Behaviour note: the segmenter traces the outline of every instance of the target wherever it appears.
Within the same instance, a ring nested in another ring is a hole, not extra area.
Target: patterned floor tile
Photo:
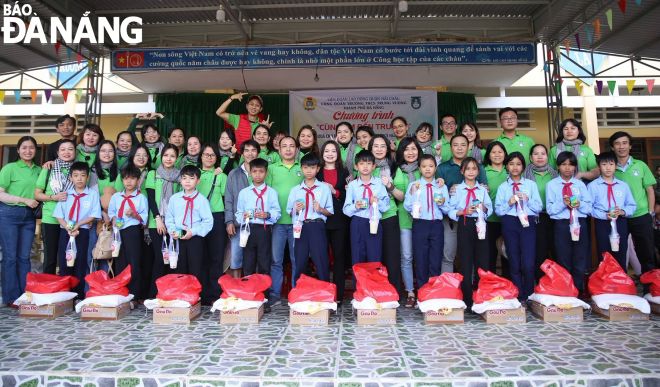
[[[464,356],[449,356],[437,357],[425,356],[423,357],[407,357],[409,367],[414,378],[461,378],[466,377],[483,378],[487,376],[476,364],[470,357]]]
[[[472,356],[476,363],[489,377],[522,377],[547,375],[561,375],[557,370],[537,357],[532,355],[520,354],[515,355],[489,354],[488,355]]]
[[[236,376],[256,378],[260,377],[264,371],[269,359],[269,356],[248,356],[232,355],[222,356],[211,355],[207,356],[203,356],[200,362],[197,364],[191,374],[194,375],[227,376]]]
[[[351,357],[339,357],[339,367],[338,378],[346,380],[352,378],[410,378],[411,374],[408,370],[403,358],[386,356],[378,357],[357,356]]]
[[[298,356],[294,357],[284,356],[274,356],[262,376],[270,378],[278,378],[282,377],[287,378],[315,377],[322,378],[333,378],[335,373],[335,356]]]

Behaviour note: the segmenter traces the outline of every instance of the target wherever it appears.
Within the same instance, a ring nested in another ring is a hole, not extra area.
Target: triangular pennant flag
[[[543,67],[544,72],[549,72],[549,68],[546,62]]]
[[[58,41],[57,40],[54,44],[57,56],[58,55],[59,55],[60,42]]]
[[[82,91],[84,91],[80,88],[78,88],[77,90],[76,88],[77,97],[80,102],[82,95]]]
[[[575,36],[576,44],[578,48],[579,51],[581,48],[579,33],[577,33],[573,36]]]
[[[646,81],[649,93],[650,94],[652,94],[653,87],[654,85],[655,79],[647,79]]]
[[[89,94],[94,94],[94,90],[91,86],[89,89]]]
[[[574,82],[578,95],[580,95],[581,91],[581,85],[582,81],[578,79],[577,78]]]
[[[627,86],[629,93],[630,95],[633,89],[635,84],[635,80],[633,79],[629,80],[626,80]]]
[[[570,50],[569,45],[569,41],[567,38],[564,43],[567,56],[568,54],[569,56]]]
[[[69,90],[63,90],[65,89],[61,90],[61,91],[65,104],[67,101]]]
[[[556,87],[556,91],[557,95],[561,94],[561,85],[560,83],[556,83],[555,85]]]
[[[558,81],[560,85],[563,84],[563,79],[561,78],[557,75],[554,76],[554,77],[556,81]]]
[[[599,94],[602,94],[603,82],[603,81],[598,80],[596,81],[597,89]]]
[[[555,46],[556,58],[559,60],[561,56],[560,48],[557,44],[557,46]]]
[[[18,103],[19,103],[21,94],[21,91],[19,90],[15,90],[14,92],[15,102]]]
[[[611,80],[613,81],[607,81],[609,90],[611,95],[613,95],[615,87],[616,87],[616,80]]]
[[[47,102],[49,102],[51,96],[52,90],[47,90],[49,89],[45,90],[44,91],[45,97]]]
[[[640,5],[641,4],[641,0],[635,0],[636,4],[636,5]]]
[[[0,104],[4,104],[5,91],[4,90],[0,90]]]
[[[72,55],[72,51],[70,47],[69,49],[68,45],[66,48],[67,54],[68,59],[70,60]]]
[[[594,23],[595,34],[597,39],[600,39],[601,35],[600,30],[600,21],[599,19],[595,19],[593,25]]]
[[[624,15],[625,18],[626,2],[626,0],[619,0],[618,3],[619,7],[621,11]]]
[[[31,100],[32,98],[32,103],[35,103],[36,101],[37,94],[37,90],[30,90]]]
[[[612,10],[610,9],[605,12],[608,24],[610,30],[612,30]]]
[[[587,37],[589,43],[592,44],[592,39],[590,29],[588,25],[586,27],[585,25],[585,30]]]
[[[80,64],[82,59],[82,58],[81,54],[77,53],[76,54],[77,63]]]

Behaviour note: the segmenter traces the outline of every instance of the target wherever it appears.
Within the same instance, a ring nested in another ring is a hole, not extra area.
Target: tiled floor
[[[485,387],[544,386],[616,386],[639,387],[660,386],[660,317],[653,316],[650,322],[610,323],[589,314],[583,323],[562,324],[543,323],[528,313],[526,325],[487,325],[474,315],[467,315],[465,325],[424,325],[421,313],[399,308],[399,325],[387,327],[356,326],[355,316],[347,308],[332,316],[328,327],[288,326],[288,308],[278,306],[257,325],[247,326],[219,325],[217,312],[213,316],[206,307],[202,316],[190,325],[156,325],[142,307],[119,322],[81,322],[76,314],[49,320],[18,319],[18,311],[0,307],[0,375],[3,386],[113,386],[124,387],[147,386],[239,386],[243,387],[278,386],[292,387],[465,386]]]

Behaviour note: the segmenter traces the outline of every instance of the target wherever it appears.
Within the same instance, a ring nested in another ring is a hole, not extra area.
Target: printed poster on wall
[[[290,131],[295,138],[303,125],[310,125],[316,130],[321,143],[335,135],[335,126],[342,121],[346,121],[352,124],[355,132],[359,126],[366,125],[371,127],[376,134],[383,134],[391,139],[395,138],[391,130],[391,119],[400,116],[405,117],[409,124],[408,134],[413,134],[418,126],[424,122],[430,123],[437,134],[437,95],[436,91],[399,89],[342,89],[338,90],[289,91]]]

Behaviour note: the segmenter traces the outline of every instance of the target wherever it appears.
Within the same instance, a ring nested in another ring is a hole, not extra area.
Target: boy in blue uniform
[[[602,253],[609,252],[625,270],[627,266],[626,254],[628,249],[628,239],[627,216],[634,214],[636,209],[636,204],[628,185],[624,182],[614,177],[617,166],[617,157],[612,151],[599,154],[596,159],[601,175],[586,187],[593,200],[591,215],[594,219],[596,242],[599,260],[603,260]],[[609,239],[612,219],[615,222],[620,242],[618,251],[612,251]]]
[[[343,208],[344,214],[352,218],[350,227],[351,237],[352,264],[367,262],[380,262],[382,254],[382,225],[378,225],[377,234],[371,234],[369,221],[370,217],[381,218],[381,214],[389,209],[390,202],[388,193],[380,178],[375,178],[371,174],[375,166],[375,157],[370,151],[362,150],[355,157],[356,166],[359,174],[359,178],[350,182],[347,189],[345,202]],[[375,214],[372,207],[375,202],[377,207]]]
[[[581,181],[573,177],[578,162],[576,156],[570,152],[562,152],[557,157],[556,162],[560,175],[546,184],[546,209],[551,219],[555,220],[555,247],[557,255],[556,261],[570,273],[577,289],[582,292],[583,280],[589,256],[589,238],[585,219],[591,213],[592,205],[592,200],[586,187]],[[577,216],[580,227],[580,232],[578,240],[574,241],[569,227],[574,220],[572,216]]]
[[[404,200],[404,209],[413,215],[412,231],[413,257],[415,264],[417,284],[419,288],[428,282],[429,277],[441,275],[442,256],[444,243],[444,229],[442,219],[450,210],[448,190],[444,184],[441,188],[434,177],[437,168],[436,159],[432,154],[424,154],[419,157],[419,168],[422,177],[418,180],[410,183],[406,190]],[[421,204],[418,217],[414,207]]]
[[[143,238],[142,226],[147,224],[148,218],[148,205],[146,196],[140,194],[138,183],[142,172],[136,167],[130,164],[121,170],[121,180],[124,187],[123,191],[113,194],[108,207],[108,215],[112,220],[115,227],[119,228],[122,243],[115,264],[116,273],[121,273],[129,264],[131,268],[131,279],[128,285],[129,293],[135,296],[140,295],[141,283],[142,238]]]
[[[68,275],[76,276],[80,282],[74,289],[80,299],[84,299],[84,289],[85,283],[84,279],[87,269],[87,259],[86,255],[89,243],[89,234],[96,231],[90,229],[92,222],[101,218],[101,209],[99,196],[97,192],[86,187],[89,170],[89,165],[85,162],[74,162],[70,168],[69,177],[74,187],[68,190],[66,201],[57,203],[52,215],[61,226],[61,230],[58,244],[59,274],[63,276]],[[67,266],[66,259],[66,247],[71,236],[75,237],[77,256],[72,267]]]
[[[334,212],[330,188],[317,180],[316,176],[320,169],[320,161],[317,155],[313,153],[309,153],[300,160],[304,181],[290,190],[287,202],[287,212],[291,214],[294,226],[294,237],[296,233],[296,223],[299,219],[303,222],[299,237],[294,240],[294,249],[296,269],[292,283],[295,283],[302,273],[306,272],[308,262],[310,255],[315,267],[318,278],[323,281],[329,281],[329,264],[325,223],[328,216],[332,216]]]
[[[194,275],[203,284],[203,270],[204,238],[213,228],[213,218],[208,199],[197,191],[196,187],[200,180],[201,172],[195,165],[188,165],[183,167],[180,173],[180,181],[183,191],[172,195],[169,202],[165,219],[166,226],[173,238],[179,241],[179,260],[175,270],[177,274],[187,274]]]

